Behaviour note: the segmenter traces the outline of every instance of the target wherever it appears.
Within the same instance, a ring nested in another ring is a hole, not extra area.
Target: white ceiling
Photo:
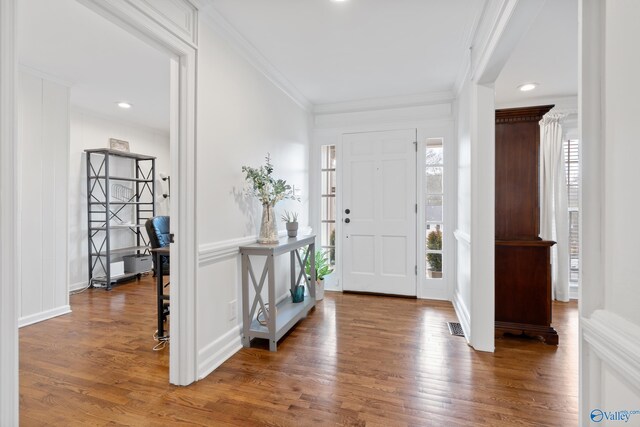
[[[344,2],[335,2],[328,0],[211,0],[212,6],[314,105],[365,99],[418,94],[452,89],[464,60],[468,47],[466,43],[473,24],[482,7],[483,0],[352,0]]]
[[[167,131],[169,127],[169,57],[98,15],[75,0],[20,0],[18,28],[19,34],[18,56],[21,64],[71,84],[71,104],[104,115]],[[132,109],[124,110],[117,107],[116,102],[125,100],[134,105]]]
[[[390,97],[397,97],[452,90],[467,54],[469,35],[485,0],[351,0],[341,3],[328,0],[209,0],[218,13],[254,47],[311,103],[317,105]],[[167,131],[169,122],[169,65],[168,56],[136,38],[74,0],[19,0],[19,59],[22,64],[70,83],[72,104],[99,113]],[[529,32],[520,43],[496,82],[496,103],[501,104],[515,103],[541,97],[575,95],[577,90],[577,0],[549,0],[546,4]],[[537,81],[541,87],[529,93],[518,92],[517,86],[526,81]],[[135,106],[130,110],[119,109],[114,103],[125,99]]]
[[[528,32],[518,45],[496,81],[496,104],[501,105],[534,102],[536,98],[555,98],[565,96],[576,96],[578,89],[578,0],[548,0]],[[529,92],[521,92],[516,87],[527,82],[539,82],[539,87]]]

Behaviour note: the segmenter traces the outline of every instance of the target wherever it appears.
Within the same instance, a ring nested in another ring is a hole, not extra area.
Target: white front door
[[[416,292],[416,129],[405,130],[343,134],[343,190],[342,211],[338,218],[342,218],[343,276],[343,290],[352,291],[415,296]]]

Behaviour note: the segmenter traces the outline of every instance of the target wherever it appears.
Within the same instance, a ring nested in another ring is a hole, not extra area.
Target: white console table
[[[283,336],[301,319],[305,317],[311,308],[315,307],[315,286],[310,286],[316,282],[315,271],[315,235],[292,238],[283,238],[276,244],[270,245],[257,243],[240,247],[240,252],[242,259],[242,276],[243,346],[249,347],[252,338],[261,338],[268,339],[270,351],[277,351],[277,341]],[[292,289],[304,282],[309,292],[302,303],[293,303],[290,295],[276,305],[276,276],[275,257],[286,253],[290,253],[290,284]],[[258,281],[251,262],[250,256],[266,256],[265,264]],[[266,309],[262,296],[262,291],[266,281],[267,285],[269,308],[276,307],[275,315]],[[256,318],[258,304],[265,314],[266,325],[260,324]],[[310,262],[311,281],[307,278],[304,267],[308,257]],[[250,306],[250,282],[255,293],[253,300]],[[308,246],[304,259],[299,250]],[[300,271],[296,273],[296,262],[300,267]]]

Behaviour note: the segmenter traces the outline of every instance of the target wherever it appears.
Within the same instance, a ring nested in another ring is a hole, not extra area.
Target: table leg
[[[162,257],[159,252],[155,252],[156,260],[156,275],[157,297],[157,317],[158,325],[157,330],[158,338],[164,337],[163,316],[163,290],[162,267]]]

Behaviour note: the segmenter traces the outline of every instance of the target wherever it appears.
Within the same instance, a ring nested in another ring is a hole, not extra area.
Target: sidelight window
[[[426,278],[442,278],[444,217],[443,213],[444,201],[444,175],[443,138],[432,138],[426,140],[425,159],[425,170],[426,192],[425,196],[426,204],[425,208],[426,232],[425,238],[426,252]]]
[[[336,145],[326,145],[321,147],[321,199],[321,247],[327,255],[331,264],[335,265],[335,249],[336,227]]]

